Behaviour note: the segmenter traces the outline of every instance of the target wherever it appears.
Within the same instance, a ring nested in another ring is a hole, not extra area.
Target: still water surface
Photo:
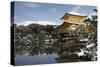
[[[48,55],[44,54],[41,54],[32,56],[26,55],[16,55],[15,60],[15,64],[18,65],[26,65],[30,64],[28,65],[35,64],[47,64],[50,63],[48,64],[52,63],[56,63],[58,62],[54,59],[59,57],[56,55],[58,54],[50,54]]]
[[[64,58],[60,58],[60,53],[61,55],[64,51],[65,52],[67,51],[62,49],[65,49],[62,47],[62,44],[58,45],[60,44],[56,44],[56,47],[55,44],[45,43],[47,44],[43,43],[39,43],[41,44],[30,45],[26,45],[22,46],[24,45],[18,45],[14,47],[16,47],[15,50],[15,65],[27,65],[42,64],[46,64],[57,63],[72,62],[81,61],[78,59],[74,59]],[[65,43],[64,45],[66,45]],[[66,47],[65,50],[66,48],[67,49]]]

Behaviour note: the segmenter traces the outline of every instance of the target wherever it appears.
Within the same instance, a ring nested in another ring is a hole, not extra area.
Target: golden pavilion
[[[63,23],[55,28],[57,29],[59,33],[63,33],[68,32],[71,27],[73,26],[77,26],[81,25],[81,27],[80,32],[81,30],[87,32],[91,29],[90,25],[83,25],[81,21],[87,17],[87,15],[81,14],[74,12],[68,12],[64,14],[65,15],[60,18],[61,19]]]

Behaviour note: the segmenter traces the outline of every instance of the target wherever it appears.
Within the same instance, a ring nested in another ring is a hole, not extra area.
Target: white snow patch
[[[74,25],[71,25],[70,28],[70,30],[74,30],[79,26]]]
[[[84,16],[88,16],[84,14],[83,14],[73,11],[69,12],[67,12],[67,13],[75,15]]]
[[[95,44],[91,43],[85,47],[89,48],[95,46],[93,45]]]
[[[84,54],[83,50],[82,52],[77,53],[79,57],[80,56],[83,56]]]
[[[21,25],[27,26],[28,25],[34,23],[35,24],[48,25],[57,25],[57,23],[55,22],[47,21],[43,21],[39,20],[41,21],[25,21],[19,22],[15,22],[18,26]]]
[[[90,39],[87,38],[83,38],[85,39],[80,39],[80,41],[88,41]]]
[[[51,40],[47,39],[44,41],[47,42]]]

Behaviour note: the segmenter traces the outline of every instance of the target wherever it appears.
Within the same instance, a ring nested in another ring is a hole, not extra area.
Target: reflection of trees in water
[[[52,39],[46,39],[49,41],[46,41],[42,39],[41,41],[41,39],[34,41],[33,39],[32,43],[28,44],[21,43],[21,45],[18,41],[15,45],[15,48],[16,54],[25,55],[26,54],[31,56],[43,54],[49,55],[50,54],[56,53],[59,57],[54,59],[58,62],[71,62],[80,61],[80,59],[78,55],[76,53],[81,51],[81,49],[86,48],[86,43],[88,42],[84,43],[86,42],[81,43],[83,42],[78,42],[78,40],[79,38],[75,36],[75,38],[73,35],[72,40],[70,37],[68,40],[68,37],[66,38],[65,39],[60,37],[60,39],[58,38],[55,42],[54,40],[56,39],[50,40]]]
[[[39,42],[35,43],[28,45],[30,44],[26,45],[22,44],[16,46],[16,54],[22,55],[26,55],[27,54],[31,56],[42,54],[51,55],[49,54],[54,54],[54,53],[58,55],[58,58],[53,59],[56,60],[58,62],[70,62],[79,61],[79,59],[75,59],[75,58],[68,59],[69,55],[66,57],[66,53],[68,52],[71,53],[69,52],[74,52],[72,48],[68,47],[68,44],[67,43],[63,43],[59,41],[57,41],[52,44],[51,43],[51,42],[46,43],[42,41],[43,42]],[[74,53],[73,56],[74,57],[75,57]],[[65,58],[64,56],[65,53]],[[74,45],[73,47],[75,47]]]
[[[23,55],[25,53],[29,53],[29,55],[33,55],[31,56],[36,55],[37,55],[46,53],[47,55],[50,54],[56,53],[56,50],[54,46],[49,44],[46,44],[42,42],[38,42],[40,43],[35,43],[31,45],[22,45],[24,44],[17,45],[15,49],[16,49],[16,54],[20,54]]]
[[[76,59],[72,58],[74,59],[68,58],[55,58],[55,60],[59,63],[71,62],[79,62],[80,60],[81,59]]]

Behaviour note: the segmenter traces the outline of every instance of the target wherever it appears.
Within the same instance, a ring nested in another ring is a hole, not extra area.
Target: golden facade
[[[55,28],[57,29],[59,33],[63,33],[68,32],[71,25],[79,25],[80,26],[78,30],[76,31],[80,32],[78,31],[83,32],[85,32],[83,33],[91,31],[92,28],[93,30],[93,25],[88,25],[84,24],[83,25],[81,21],[88,16],[83,15],[85,16],[82,15],[79,15],[67,13],[65,13],[64,16],[63,16],[59,19],[63,20],[63,23],[57,27]]]

